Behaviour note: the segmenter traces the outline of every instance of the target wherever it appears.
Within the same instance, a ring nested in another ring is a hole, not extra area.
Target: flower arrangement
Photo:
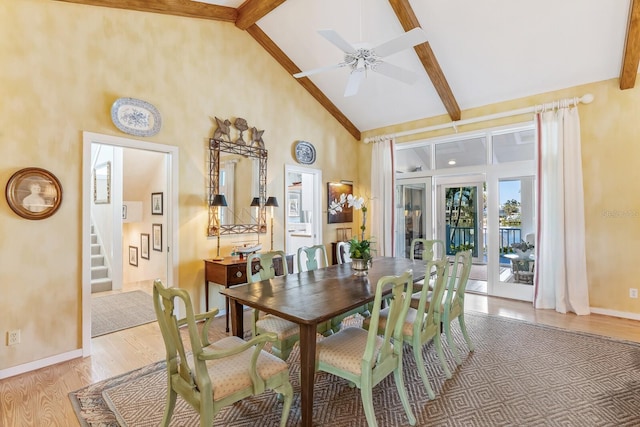
[[[349,242],[350,246],[350,255],[352,259],[362,259],[366,261],[371,260],[371,241],[366,239],[365,238],[367,211],[367,206],[363,197],[356,197],[351,194],[347,195],[343,193],[340,196],[339,200],[334,199],[329,205],[328,210],[331,215],[334,215],[342,211],[344,206],[350,207],[362,211],[362,224],[360,227],[360,241],[357,237],[353,237]]]

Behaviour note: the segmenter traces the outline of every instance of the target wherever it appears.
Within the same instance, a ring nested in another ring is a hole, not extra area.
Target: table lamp
[[[256,211],[257,227],[258,231],[257,232],[258,245],[259,243],[260,229],[260,201],[259,197],[254,197],[250,205],[252,207],[257,207]]]
[[[273,227],[274,221],[274,210],[273,212],[274,207],[278,207],[279,206],[276,197],[272,196],[269,196],[265,204],[265,206],[269,207],[272,209],[270,210],[271,216],[271,249],[269,250],[273,251],[273,241],[274,229],[273,231],[274,225]]]
[[[227,205],[226,199],[224,195],[220,194],[216,194],[210,202],[210,206],[217,207],[216,213],[217,223],[218,221],[217,228],[217,256],[212,260],[222,260],[225,258],[220,256],[220,242],[221,222],[220,207],[226,207]]]

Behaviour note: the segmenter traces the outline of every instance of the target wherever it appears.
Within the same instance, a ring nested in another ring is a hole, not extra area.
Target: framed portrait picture
[[[162,224],[154,224],[153,223],[152,228],[153,250],[162,252]]]
[[[49,171],[39,168],[30,167],[18,171],[12,175],[7,184],[6,189],[6,199],[11,209],[19,216],[27,219],[38,220],[49,217],[55,213],[60,206],[62,199],[62,188],[58,179]]]
[[[150,259],[150,253],[149,255],[150,245],[150,235],[147,233],[142,233],[141,236],[140,256],[144,259]]]
[[[327,182],[327,193],[328,195],[327,208],[333,200],[339,201],[342,194],[348,195],[353,193],[353,186],[352,184],[336,182]],[[337,223],[353,222],[353,209],[345,205],[341,211],[334,214],[328,213],[328,224]]]
[[[151,211],[152,215],[163,215],[163,195],[162,191],[157,193],[152,193],[151,200]]]
[[[129,264],[133,266],[138,266],[138,248],[134,246],[129,246]]]

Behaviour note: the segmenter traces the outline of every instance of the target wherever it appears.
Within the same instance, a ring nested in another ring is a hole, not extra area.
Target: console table
[[[247,282],[246,270],[246,257],[242,258],[235,256],[228,256],[221,260],[205,259],[205,309],[209,312],[209,282],[211,282],[228,288],[235,285],[243,284]],[[225,304],[226,332],[229,332],[229,299],[225,295]],[[283,270],[280,257],[274,259],[274,267],[277,275],[283,275]],[[287,255],[287,266],[289,274],[294,271],[293,264],[293,255]],[[252,266],[252,271],[258,271],[259,264],[256,259]]]

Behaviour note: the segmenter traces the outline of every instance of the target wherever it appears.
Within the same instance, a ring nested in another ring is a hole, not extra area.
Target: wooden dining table
[[[316,346],[316,331],[319,324],[374,300],[377,281],[383,276],[400,275],[411,268],[414,281],[424,280],[426,268],[424,261],[390,257],[375,257],[367,276],[360,277],[353,274],[350,263],[331,266],[312,271],[286,275],[263,281],[221,290],[221,293],[228,297],[231,303],[232,334],[242,338],[244,334],[243,313],[244,305],[288,320],[298,324],[300,329],[301,422],[301,426],[313,426],[313,404]]]

